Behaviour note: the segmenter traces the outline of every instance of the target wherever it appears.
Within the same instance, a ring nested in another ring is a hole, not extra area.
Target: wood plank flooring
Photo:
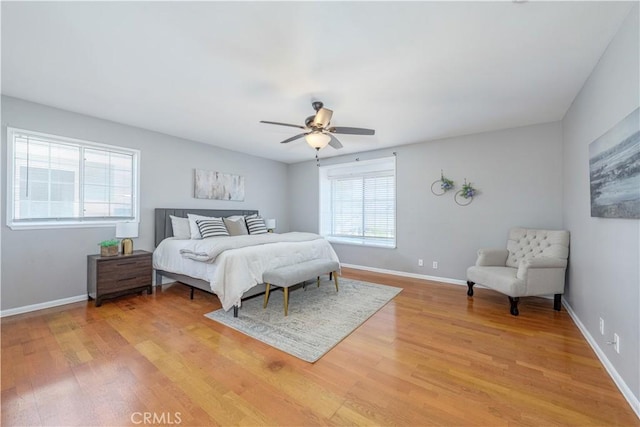
[[[639,426],[640,422],[566,312],[554,312],[550,299],[522,298],[519,317],[509,315],[507,298],[493,291],[477,288],[473,299],[466,298],[466,287],[345,269],[342,276],[404,288],[399,295],[315,364],[306,363],[202,316],[220,307],[217,297],[199,291],[191,302],[187,286],[169,285],[151,295],[134,295],[107,302],[97,309],[88,301],[2,319],[1,421],[3,426],[68,425],[173,425],[196,426],[214,425],[295,426],[319,425],[486,426],[550,426],[554,425],[595,426]]]

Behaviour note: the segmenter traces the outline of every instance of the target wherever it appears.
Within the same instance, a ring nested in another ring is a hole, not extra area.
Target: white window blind
[[[376,246],[395,247],[396,212],[395,169],[395,157],[320,167],[321,206],[320,211],[320,233],[331,241]]]
[[[7,224],[12,228],[30,228],[106,224],[111,224],[118,221],[138,219],[137,196],[139,151],[22,130],[8,128],[9,164],[10,175],[9,180]]]

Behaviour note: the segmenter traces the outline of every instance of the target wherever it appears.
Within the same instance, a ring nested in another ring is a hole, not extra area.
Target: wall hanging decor
[[[245,193],[243,176],[203,170],[195,169],[195,198],[237,201],[244,201]]]
[[[440,196],[444,194],[448,191],[454,188],[455,185],[453,181],[445,177],[441,169],[441,178],[433,182],[431,186],[431,192],[436,195]]]
[[[463,206],[469,205],[473,200],[474,196],[477,194],[477,190],[472,186],[471,182],[467,182],[465,177],[463,187],[459,191],[455,193],[454,198],[455,201],[458,205]]]
[[[589,162],[590,184],[591,217],[640,219],[640,107],[635,110],[612,128],[589,145]]]

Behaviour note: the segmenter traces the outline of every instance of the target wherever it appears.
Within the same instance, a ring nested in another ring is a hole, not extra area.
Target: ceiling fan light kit
[[[259,121],[262,123],[299,128],[308,132],[299,134],[282,141],[280,143],[288,143],[304,136],[307,143],[313,148],[319,150],[329,145],[336,149],[342,148],[343,146],[338,139],[333,136],[334,133],[339,134],[364,135],[375,135],[375,130],[371,129],[347,127],[329,127],[333,111],[322,107],[323,103],[319,101],[313,101],[312,106],[316,113],[315,115],[307,117],[304,126],[278,122],[268,121]]]
[[[314,131],[306,135],[305,138],[306,142],[312,147],[318,150],[323,148],[327,146],[331,140],[331,136],[323,133]]]

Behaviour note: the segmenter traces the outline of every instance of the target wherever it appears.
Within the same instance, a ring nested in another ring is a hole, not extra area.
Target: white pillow
[[[190,232],[191,239],[202,239],[202,236],[198,227],[196,220],[200,219],[207,220],[215,219],[214,217],[210,217],[193,214],[187,214],[189,222]]]
[[[190,239],[191,237],[189,219],[187,218],[178,217],[171,215],[170,216],[173,232],[173,236],[178,239]]]

